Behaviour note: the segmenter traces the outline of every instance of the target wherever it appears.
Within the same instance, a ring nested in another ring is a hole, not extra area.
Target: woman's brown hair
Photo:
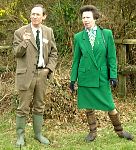
[[[95,6],[91,5],[86,5],[80,8],[80,13],[82,17],[83,12],[90,11],[93,13],[93,18],[97,20],[98,19],[100,15],[97,8]]]

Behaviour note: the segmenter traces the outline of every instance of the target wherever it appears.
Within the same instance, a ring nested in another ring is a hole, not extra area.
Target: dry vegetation
[[[71,56],[66,57],[68,58],[61,59],[61,62],[64,62],[58,64],[53,80],[50,82],[45,99],[46,104],[44,118],[53,122],[54,122],[55,119],[58,125],[69,122],[73,123],[77,122],[81,125],[82,125],[86,122],[86,118],[84,112],[84,110],[81,111],[77,109],[76,100],[76,94],[75,92],[72,96],[69,90],[69,77],[70,71],[71,61],[69,61]],[[10,111],[14,113],[17,105],[18,99],[17,94],[14,90],[14,73],[12,72],[1,73],[0,88],[1,86],[0,92],[1,96],[0,97],[0,114],[3,114]],[[114,92],[113,90],[116,105],[124,122],[129,122],[130,119],[136,119],[136,118],[130,118],[134,115],[129,115],[134,113],[132,112],[135,111],[136,107],[136,97],[132,96],[130,97],[132,98],[127,98],[126,101],[119,99],[115,96],[117,92],[117,88]],[[109,119],[106,112],[97,111],[97,115],[98,125],[100,127],[106,127],[107,123]]]

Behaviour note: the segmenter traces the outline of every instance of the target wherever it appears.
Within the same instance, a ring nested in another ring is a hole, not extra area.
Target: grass
[[[33,132],[31,123],[28,123],[26,127],[26,146],[21,149],[24,150],[135,150],[136,148],[136,143],[134,138],[134,141],[128,141],[124,139],[119,138],[115,133],[112,128],[112,127],[109,123],[104,127],[98,128],[98,134],[97,138],[94,142],[88,143],[85,142],[84,139],[88,131],[86,123],[79,125],[78,121],[73,124],[68,123],[60,124],[56,124],[58,123],[54,120],[47,120],[46,124],[48,125],[43,126],[43,131],[50,140],[51,144],[48,146],[43,145],[36,141],[33,137]],[[16,150],[20,148],[15,148],[16,137],[15,128],[15,115],[12,113],[6,113],[0,117],[0,150]],[[131,118],[134,118],[132,121],[132,119],[128,122],[122,124],[125,126],[125,129],[136,135],[136,120],[135,115],[136,117],[136,112],[133,112],[133,114],[131,114]]]

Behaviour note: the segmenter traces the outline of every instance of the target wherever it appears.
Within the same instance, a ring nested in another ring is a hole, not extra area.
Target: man
[[[57,50],[55,41],[53,31],[52,29],[46,26],[42,25],[43,20],[47,19],[46,18],[46,14],[45,10],[42,5],[38,4],[33,7],[30,15],[31,23],[16,30],[14,34],[14,43],[13,41],[14,51],[17,63],[16,73],[15,86],[19,93],[19,104],[17,109],[16,122],[17,140],[16,145],[17,147],[26,145],[25,144],[24,135],[26,122],[26,118],[29,114],[31,100],[33,105],[32,111],[33,115],[33,127],[35,135],[35,139],[44,144],[49,144],[49,140],[41,134],[42,125],[43,121],[44,105],[44,98],[48,83],[48,79],[50,79],[51,75],[54,70],[56,66],[57,60]]]
[[[75,90],[74,87],[75,82],[78,81],[78,108],[82,109],[86,109],[86,115],[89,126],[90,131],[85,139],[87,142],[91,142],[95,140],[97,135],[97,126],[95,114],[95,110],[107,111],[113,125],[115,131],[119,137],[124,138],[128,140],[133,140],[133,136],[129,133],[123,130],[115,104],[112,95],[110,84],[114,87],[116,87],[117,81],[117,70],[116,51],[113,36],[111,30],[107,29],[102,29],[96,25],[96,21],[99,17],[99,13],[96,7],[92,5],[86,5],[81,8],[80,11],[84,28],[84,30],[75,34],[74,39],[74,54],[72,67],[71,74],[71,79],[70,88],[72,92]]]

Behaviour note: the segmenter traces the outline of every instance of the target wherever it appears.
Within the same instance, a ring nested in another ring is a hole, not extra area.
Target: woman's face
[[[94,27],[95,25],[95,21],[96,21],[93,17],[93,13],[90,11],[85,11],[84,13],[83,11],[82,17],[82,21],[85,28],[89,29]]]

